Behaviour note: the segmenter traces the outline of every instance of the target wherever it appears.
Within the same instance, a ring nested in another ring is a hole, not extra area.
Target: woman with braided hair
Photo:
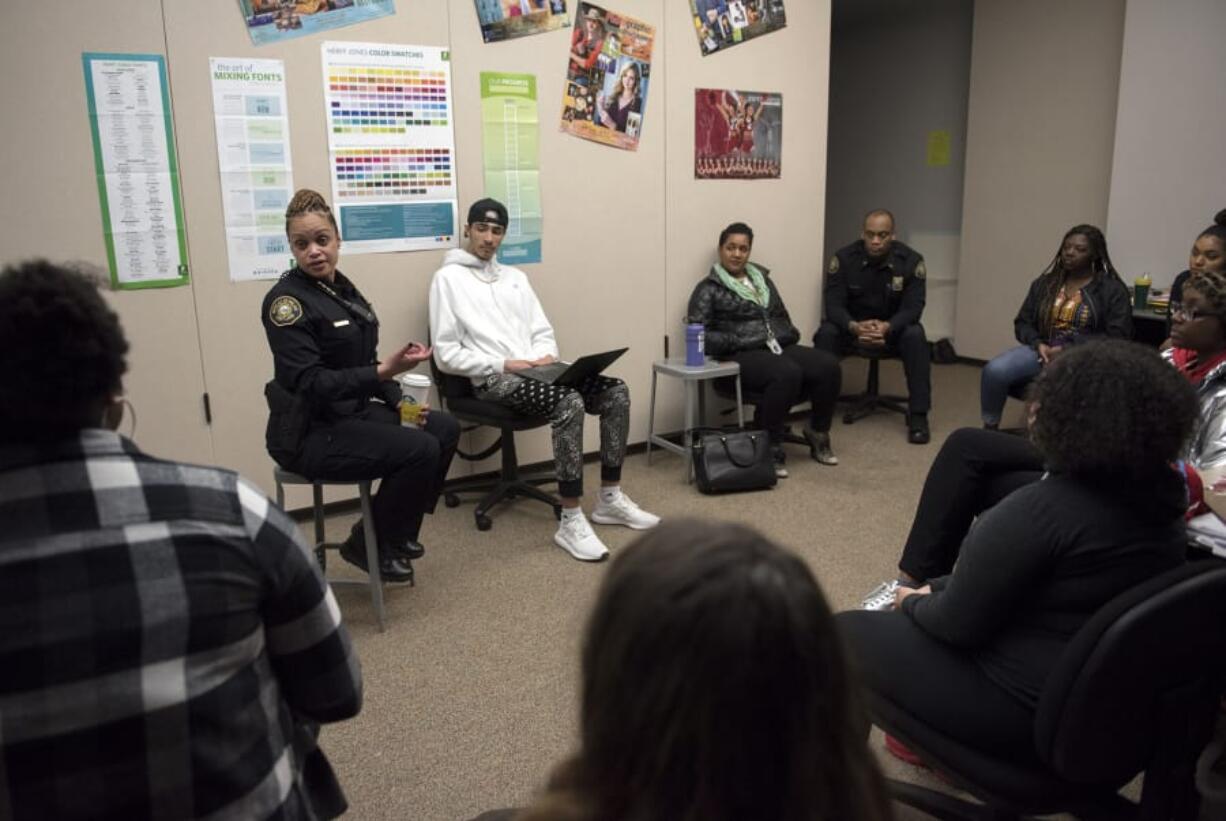
[[[1201,402],[1200,422],[1187,452],[1188,463],[1201,470],[1226,464],[1226,270],[1203,270],[1191,274],[1183,287],[1181,304],[1172,310],[1171,348],[1163,352],[1163,357],[1187,377],[1196,388]]]
[[[1131,306],[1128,291],[1110,259],[1105,238],[1098,227],[1082,224],[1067,231],[1054,257],[1042,274],[1033,282],[1015,321],[1015,335],[1020,345],[997,356],[986,365],[981,376],[981,416],[985,428],[996,429],[1009,394],[1030,383],[1059,352],[1070,346],[1097,338],[1132,338]]]

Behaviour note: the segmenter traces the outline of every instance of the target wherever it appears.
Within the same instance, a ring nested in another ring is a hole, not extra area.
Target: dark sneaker
[[[930,442],[930,433],[927,414],[910,414],[908,418],[908,441],[913,444],[926,444]]]
[[[832,466],[838,465],[839,461],[832,451],[829,432],[819,432],[807,426],[802,429],[802,434],[809,446],[811,457],[820,464]]]
[[[411,563],[405,560],[382,554],[379,557],[379,571],[382,581],[392,583],[412,582],[414,578],[414,571]],[[348,539],[340,545],[339,552],[342,559],[364,571],[369,573],[365,547],[357,545],[353,539]]]
[[[773,448],[772,453],[776,477],[780,479],[787,478],[789,474],[786,465],[786,455],[782,447],[777,446]]]
[[[381,545],[380,553],[387,553],[395,557],[412,561],[424,557],[425,549],[421,543],[413,540],[407,540],[399,544],[387,544]],[[352,527],[349,539],[357,545],[363,556],[365,552],[365,530],[363,526],[363,522],[360,518]]]

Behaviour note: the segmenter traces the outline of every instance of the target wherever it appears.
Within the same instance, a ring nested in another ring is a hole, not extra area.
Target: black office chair
[[[1002,751],[973,749],[938,732],[874,692],[867,695],[874,722],[952,782],[985,803],[977,805],[915,785],[890,781],[893,798],[943,819],[1002,819],[1067,812],[1087,819],[1196,819],[1198,800],[1193,778],[1198,754],[1210,738],[1226,675],[1226,564],[1207,560],[1189,563],[1129,590],[1106,605],[1077,633],[1047,681],[1036,713],[1033,756],[1026,760],[1002,757]],[[1145,778],[1139,805],[1117,793],[1141,771]]]
[[[839,401],[849,403],[853,406],[844,413],[843,423],[848,425],[882,410],[894,411],[905,416],[909,413],[907,406],[908,397],[895,395],[880,395],[879,390],[879,362],[883,359],[898,358],[897,354],[885,350],[856,346],[846,355],[859,357],[868,360],[867,388],[862,393],[843,396],[839,397]]]
[[[561,517],[561,502],[557,497],[540,489],[539,485],[557,482],[553,472],[524,476],[520,475],[514,439],[514,432],[536,428],[550,424],[546,417],[524,415],[501,405],[476,399],[469,378],[442,373],[431,358],[431,370],[446,410],[462,422],[469,423],[465,433],[483,425],[500,430],[499,438],[484,450],[471,454],[458,450],[456,454],[466,461],[481,461],[501,451],[501,469],[498,476],[466,478],[448,481],[444,489],[444,501],[447,507],[457,507],[460,502],[457,493],[485,493],[474,510],[474,517],[478,530],[487,531],[493,526],[488,512],[500,502],[519,497],[535,499],[551,506],[556,519]]]

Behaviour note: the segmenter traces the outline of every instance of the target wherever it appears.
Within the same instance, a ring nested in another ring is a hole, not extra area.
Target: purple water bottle
[[[686,325],[686,350],[685,365],[690,366],[701,366],[705,363],[704,346],[704,326],[700,323],[691,323]]]

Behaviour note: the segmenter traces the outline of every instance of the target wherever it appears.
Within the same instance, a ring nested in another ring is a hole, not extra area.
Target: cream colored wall
[[[5,7],[5,43],[0,52],[0,110],[8,112],[0,168],[6,194],[0,202],[0,263],[6,264],[37,256],[59,261],[80,261],[107,268],[96,183],[81,53],[87,51],[165,54],[159,0],[115,0],[104,15],[83,16],[73,3],[18,3]],[[192,291],[189,287],[107,293],[108,300],[119,314],[131,347],[125,388],[138,413],[138,439],[149,451],[186,461],[212,462],[211,436],[203,416],[203,382]]]
[[[1014,344],[1012,321],[1030,283],[1051,259],[1065,230],[1077,223],[1106,224],[1124,19],[1124,0],[1033,0],[1021,4],[1010,0],[978,0],[975,6],[960,265],[955,341],[959,355],[988,359]]]
[[[634,398],[631,442],[646,437],[651,360],[661,355],[666,332],[679,352],[681,319],[690,290],[712,261],[718,231],[731,220],[746,220],[758,231],[755,257],[773,267],[796,323],[807,337],[817,322],[822,242],[830,3],[788,3],[788,28],[712,57],[701,57],[684,3],[673,0],[619,0],[612,8],[658,27],[640,149],[625,153],[558,132],[569,29],[503,43],[482,44],[474,4],[468,0],[401,0],[393,17],[260,48],[252,47],[234,3],[209,5],[120,0],[105,21],[77,19],[59,4],[20,4],[14,28],[30,34],[0,56],[9,76],[21,76],[32,63],[54,67],[56,95],[10,83],[0,93],[10,106],[39,105],[45,130],[15,137],[31,163],[5,148],[4,169],[18,195],[7,198],[0,236],[4,262],[34,254],[104,260],[79,54],[83,50],[158,52],[168,54],[193,287],[113,295],[136,343],[130,388],[142,412],[139,442],[153,453],[224,464],[268,486],[271,466],[262,444],[265,413],[261,389],[273,369],[259,319],[260,302],[270,283],[229,283],[208,65],[209,57],[273,57],[286,62],[295,183],[330,194],[319,47],[327,39],[451,46],[460,211],[484,193],[478,75],[481,70],[529,72],[538,76],[545,261],[525,268],[555,326],[564,354],[577,355],[623,345],[632,349],[610,371],[628,382]],[[698,86],[780,91],[785,96],[783,180],[698,182],[693,179],[693,89]],[[442,252],[345,256],[340,265],[372,301],[381,320],[381,351],[426,335],[426,292]],[[546,460],[551,455],[547,430],[521,436],[521,461]],[[679,392],[662,385],[658,427],[680,427]],[[213,403],[212,431],[199,423],[199,398],[206,385]],[[44,185],[40,168],[54,166],[53,185]],[[596,424],[588,424],[587,446],[596,447]]]

